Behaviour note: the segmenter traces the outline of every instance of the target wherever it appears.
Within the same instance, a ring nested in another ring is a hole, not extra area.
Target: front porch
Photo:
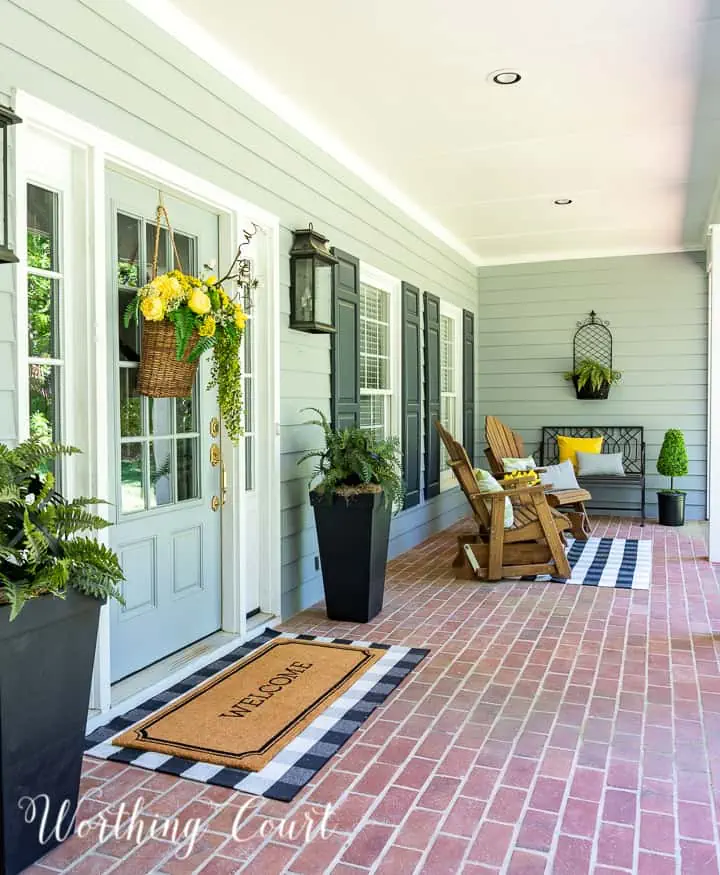
[[[453,580],[450,564],[463,521],[390,562],[384,611],[363,627],[331,623],[318,605],[284,623],[285,630],[429,647],[432,653],[392,697],[289,805],[118,764],[87,759],[83,790],[94,795],[81,806],[80,819],[124,803],[128,811],[140,800],[145,817],[200,818],[201,834],[187,860],[173,843],[154,838],[138,844],[112,837],[98,844],[96,832],[68,840],[31,870],[38,873],[201,873],[216,875],[235,872],[358,875],[365,873],[527,873],[641,873],[717,873],[720,758],[720,689],[716,635],[720,627],[720,596],[717,573],[707,561],[704,526],[694,523],[678,531],[649,524],[642,530],[631,520],[595,519],[593,534],[653,539],[653,571],[650,591],[626,591],[550,583],[505,581],[494,585]],[[273,833],[269,819],[300,820],[330,803],[327,834],[304,844],[302,836]]]

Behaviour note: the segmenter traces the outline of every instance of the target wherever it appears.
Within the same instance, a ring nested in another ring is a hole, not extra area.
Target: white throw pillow
[[[500,484],[491,473],[482,469],[475,469],[475,474],[480,493],[495,493],[504,491]],[[514,522],[514,511],[509,497],[506,497],[504,511],[504,528],[511,528]],[[484,500],[489,511],[492,512],[492,506],[493,502],[490,500]]]
[[[623,457],[622,453],[603,453],[599,454],[578,452],[576,453],[578,465],[578,475],[583,476],[625,476],[623,465]]]
[[[549,465],[544,471],[540,472],[540,478],[542,483],[547,486],[550,485],[553,492],[580,488],[575,473],[572,463],[569,459],[564,462],[556,465]]]
[[[531,456],[529,457],[514,457],[502,458],[502,462],[504,473],[510,473],[516,471],[529,471],[534,470],[536,466],[534,458]]]

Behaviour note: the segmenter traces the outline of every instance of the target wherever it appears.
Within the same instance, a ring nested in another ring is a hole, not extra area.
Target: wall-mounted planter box
[[[604,400],[609,397],[610,383],[604,382],[598,389],[594,389],[591,385],[586,383],[582,388],[578,388],[578,379],[574,376],[573,381],[575,387],[577,399],[586,400]]]

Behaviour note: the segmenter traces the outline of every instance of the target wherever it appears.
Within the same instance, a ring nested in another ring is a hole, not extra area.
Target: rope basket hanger
[[[182,360],[177,359],[176,327],[168,320],[153,321],[142,319],[141,354],[137,385],[138,393],[154,398],[171,397],[186,397],[191,395],[199,361],[188,362],[187,358],[191,353],[198,339],[197,331],[193,333]],[[183,273],[183,267],[176,245],[168,213],[160,198],[156,212],[156,222],[152,265],[151,280],[157,279],[162,223],[166,225],[174,256],[177,270]]]

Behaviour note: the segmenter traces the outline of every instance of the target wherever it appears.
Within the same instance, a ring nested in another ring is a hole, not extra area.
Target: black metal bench
[[[542,444],[540,450],[541,465],[557,464],[559,460],[557,435],[583,438],[603,436],[602,453],[622,453],[625,476],[587,476],[578,478],[579,484],[593,494],[592,509],[602,511],[639,510],[643,526],[645,521],[645,501],[646,493],[645,470],[645,447],[643,426],[594,426],[590,427],[568,426],[544,426],[542,430]],[[640,503],[635,507],[595,498],[593,486],[598,486],[602,489],[630,489],[639,493]]]

